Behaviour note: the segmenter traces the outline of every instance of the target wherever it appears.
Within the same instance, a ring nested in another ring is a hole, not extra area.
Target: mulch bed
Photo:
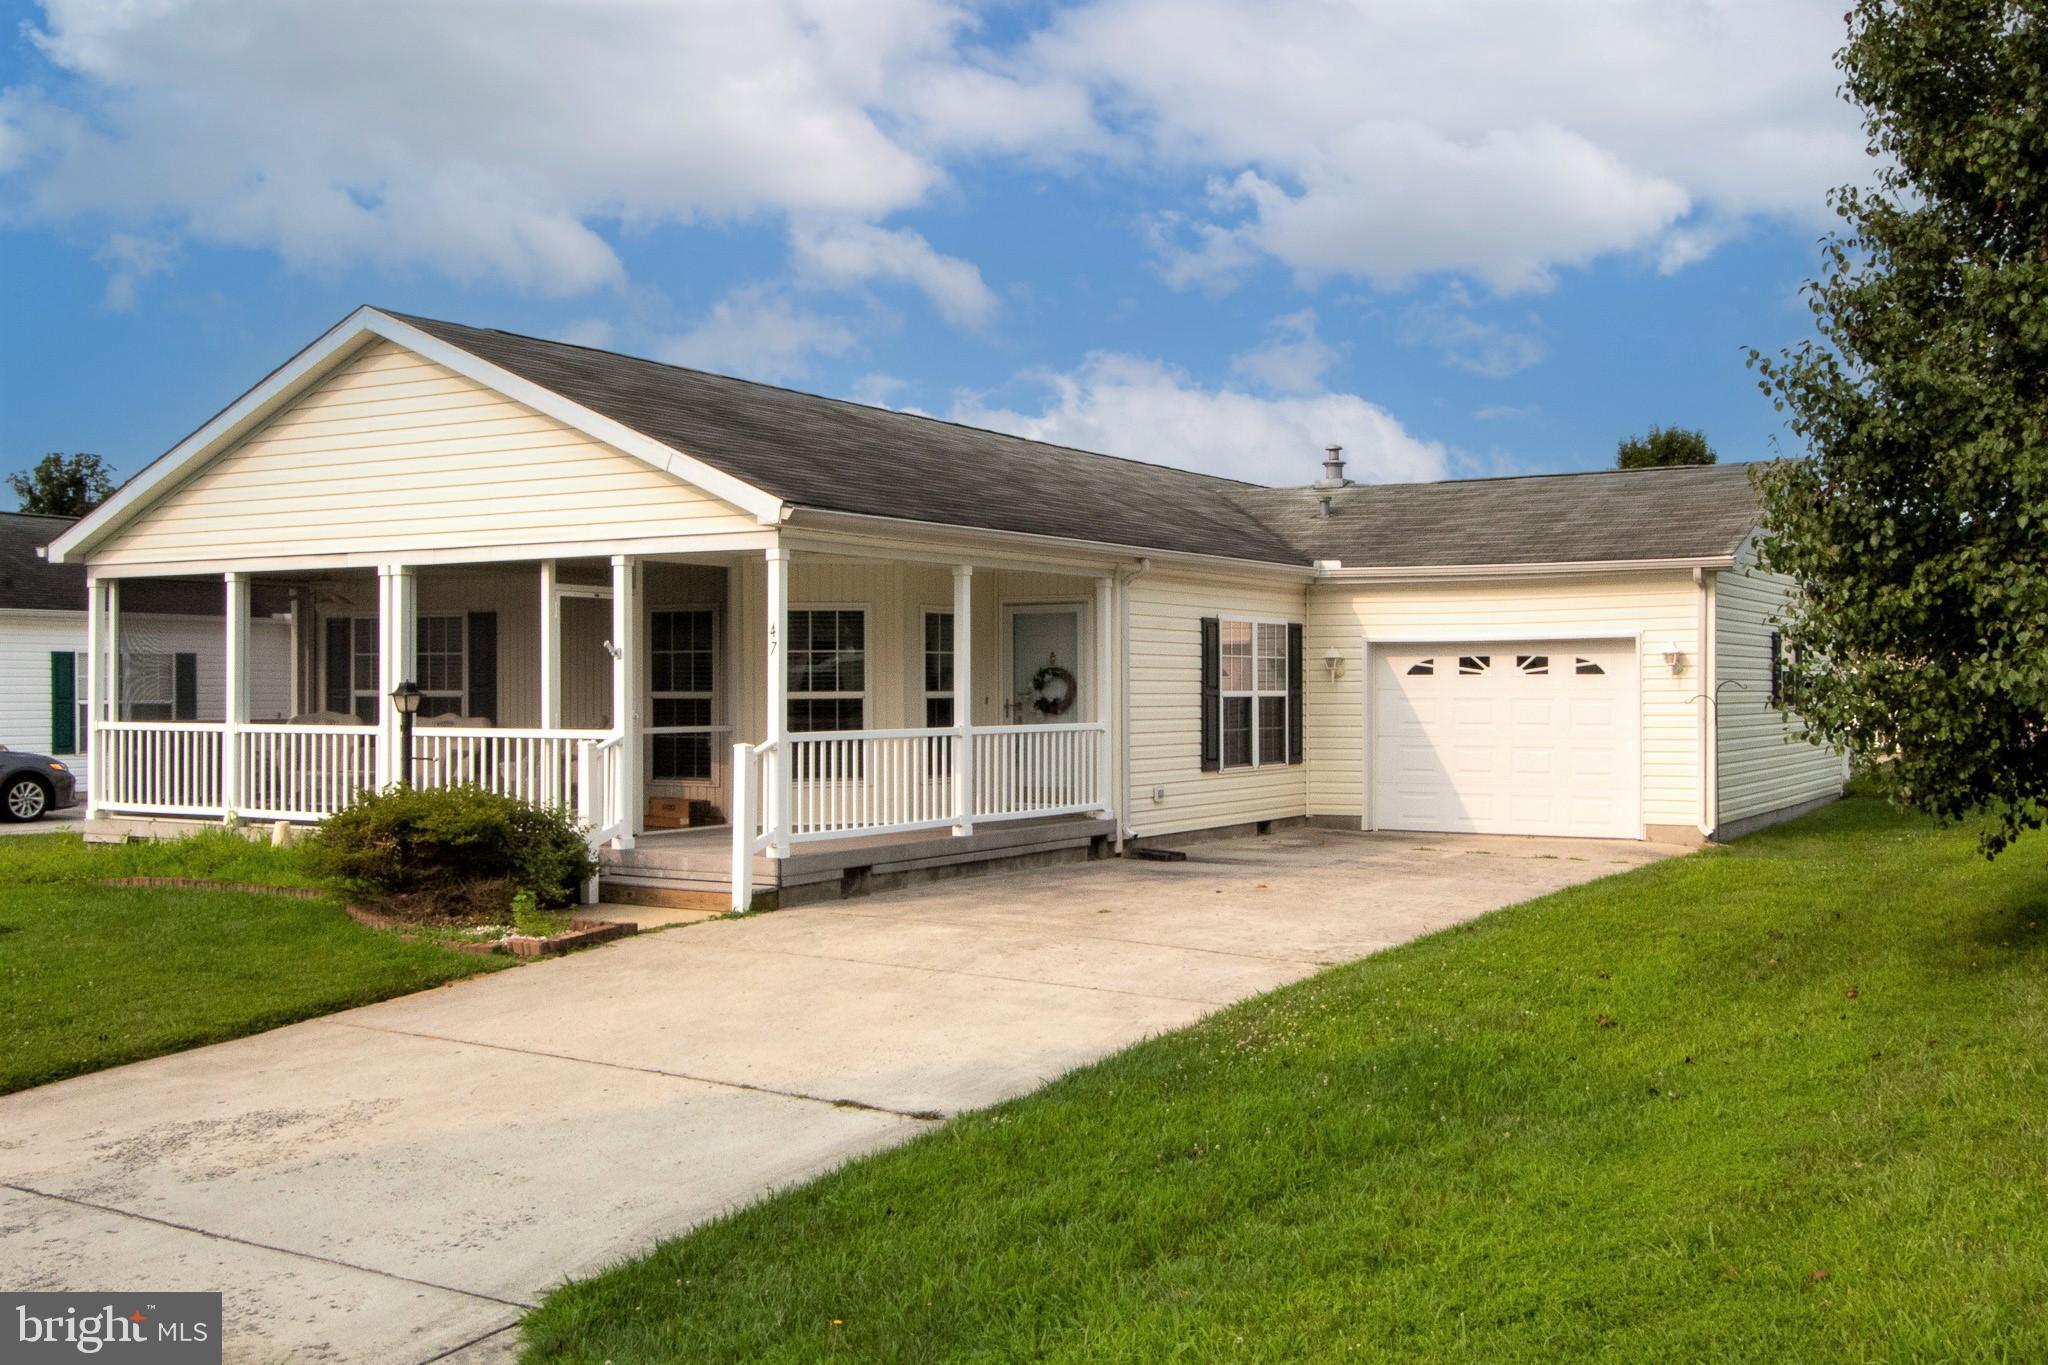
[[[514,956],[532,958],[557,955],[637,933],[638,924],[572,917],[567,931],[543,939],[510,934],[499,940],[447,944],[458,951],[482,954],[505,952]],[[281,896],[304,900],[328,900],[329,893],[316,889],[174,877],[132,876],[97,879],[97,884],[109,886],[215,891]],[[343,907],[349,916],[367,927],[404,933],[418,926],[413,922],[360,905],[347,904]]]

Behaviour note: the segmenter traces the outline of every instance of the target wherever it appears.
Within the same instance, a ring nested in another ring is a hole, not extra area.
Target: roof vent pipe
[[[1319,499],[1318,515],[1322,518],[1329,518],[1332,513],[1332,499],[1326,495]]]
[[[1347,487],[1352,483],[1344,475],[1345,464],[1341,445],[1332,445],[1326,448],[1326,454],[1323,463],[1323,477],[1314,485],[1318,488],[1331,489]]]

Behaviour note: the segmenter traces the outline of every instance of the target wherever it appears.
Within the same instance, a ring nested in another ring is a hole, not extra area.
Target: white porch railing
[[[609,732],[590,730],[503,729],[420,726],[414,732],[412,784],[419,787],[443,787],[470,784],[532,804],[553,807],[576,806],[577,745],[602,742],[613,737]]]
[[[362,725],[321,725],[250,724],[233,729],[238,789],[223,804],[238,814],[252,818],[312,821],[330,816],[376,786],[376,730]]]
[[[733,901],[742,909],[751,902],[753,856],[807,842],[950,828],[965,831],[981,823],[1111,810],[1107,725],[1094,723],[809,733],[786,736],[779,752],[773,744],[733,746]],[[959,781],[965,754],[967,781]]]
[[[621,761],[625,740],[624,732],[615,732],[577,742],[575,754],[575,809],[580,822],[586,827],[592,848],[630,836],[633,824],[634,803],[623,789],[625,764]]]
[[[104,721],[93,726],[95,804],[105,810],[172,815],[222,816],[222,782],[225,724],[215,722],[170,722]]]

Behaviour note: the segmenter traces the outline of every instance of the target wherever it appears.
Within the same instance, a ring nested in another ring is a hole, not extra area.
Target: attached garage
[[[1638,792],[1641,738],[1635,640],[1474,641],[1374,647],[1369,766],[1372,825],[1393,830],[1636,838],[1643,833]]]

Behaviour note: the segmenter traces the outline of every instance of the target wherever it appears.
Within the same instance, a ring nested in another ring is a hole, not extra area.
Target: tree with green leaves
[[[1632,436],[1619,441],[1616,467],[1623,470],[1675,466],[1700,466],[1716,464],[1717,456],[1701,431],[1678,428],[1663,428],[1653,425],[1646,436]]]
[[[1983,848],[1992,857],[2048,815],[2048,12],[2038,0],[1855,0],[1838,62],[1845,95],[1863,109],[1875,182],[1830,195],[1844,226],[1825,239],[1822,277],[1805,288],[1820,336],[1774,358],[1752,353],[1762,385],[1811,454],[1761,467],[1758,478],[1766,509],[1762,562],[1794,578],[1802,590],[1783,627],[1800,651],[1785,667],[1810,737],[1846,747],[1898,803],[1952,820],[1989,815]]]
[[[116,485],[109,466],[98,454],[52,452],[44,456],[30,471],[11,473],[7,479],[19,501],[20,512],[77,517],[90,512],[111,495]]]

